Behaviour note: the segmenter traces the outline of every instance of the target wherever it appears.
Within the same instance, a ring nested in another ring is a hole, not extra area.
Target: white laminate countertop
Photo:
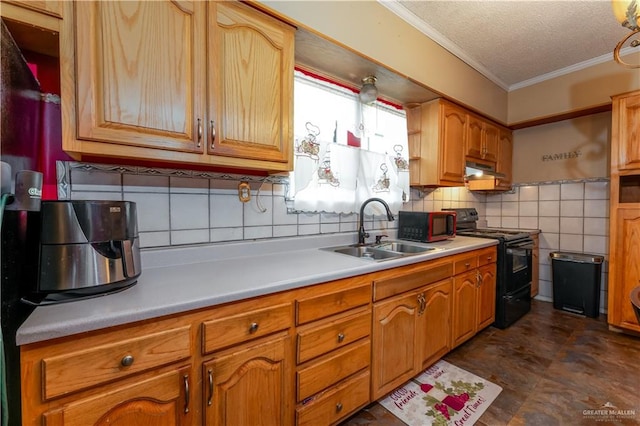
[[[119,293],[54,305],[37,307],[17,331],[17,345],[23,345],[95,330],[216,305],[343,278],[396,267],[490,246],[498,244],[498,240],[458,236],[451,240],[427,244],[443,250],[377,262],[318,249],[324,247],[351,244],[356,241],[355,234],[338,234],[329,236],[233,243],[142,251],[143,271],[136,285]]]

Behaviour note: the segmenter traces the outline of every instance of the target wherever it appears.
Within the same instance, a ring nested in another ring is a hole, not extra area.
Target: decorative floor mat
[[[499,386],[453,365],[441,360],[417,377],[397,389],[385,398],[377,401],[383,406],[401,420],[411,426],[444,425],[460,426],[474,424],[499,394],[503,389]]]

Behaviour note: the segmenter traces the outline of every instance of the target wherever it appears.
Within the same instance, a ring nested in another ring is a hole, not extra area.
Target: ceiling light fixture
[[[360,101],[364,104],[370,104],[374,102],[377,98],[378,94],[378,90],[375,84],[377,80],[375,76],[370,75],[362,79],[363,86],[361,88],[359,93],[359,97]]]
[[[640,68],[640,64],[631,64],[624,62],[620,55],[620,50],[625,43],[631,38],[640,33],[640,8],[637,0],[612,0],[613,11],[616,18],[621,24],[623,26],[631,30],[631,32],[618,43],[613,52],[615,61],[625,67],[630,68]],[[640,46],[640,39],[631,40],[630,47],[636,47]]]

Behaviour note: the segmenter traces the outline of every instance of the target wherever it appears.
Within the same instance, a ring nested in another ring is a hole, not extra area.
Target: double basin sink
[[[427,253],[442,249],[431,247],[426,247],[421,245],[413,244],[402,241],[383,241],[385,242],[370,244],[356,244],[343,246],[323,248],[325,250],[333,252],[376,261],[388,260],[401,257]]]

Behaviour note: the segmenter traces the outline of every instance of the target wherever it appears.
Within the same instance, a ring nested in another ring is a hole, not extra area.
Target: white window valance
[[[308,212],[357,213],[362,202],[368,198],[377,197],[385,200],[393,212],[399,211],[403,203],[409,201],[408,147],[405,111],[377,101],[371,105],[360,104],[357,94],[350,90],[296,71],[294,87],[294,170],[291,177],[291,192],[293,196],[295,210]],[[372,205],[376,214],[384,213],[380,207]]]

